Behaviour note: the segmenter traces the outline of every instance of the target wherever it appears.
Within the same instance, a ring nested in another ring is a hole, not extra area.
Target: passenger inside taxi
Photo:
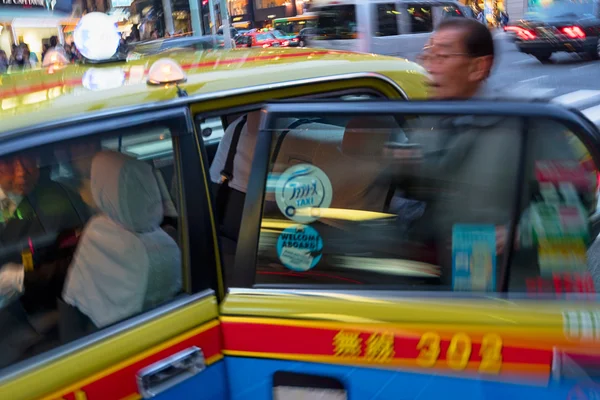
[[[164,214],[161,194],[152,167],[145,163],[113,151],[103,151],[95,156],[92,165],[92,195],[100,211],[87,225],[82,235],[65,284],[63,298],[66,303],[78,309],[93,322],[96,327],[101,328],[153,307],[173,297],[181,288],[181,256],[179,248],[175,242],[160,226]]]
[[[2,190],[0,238],[2,265],[0,269],[0,366],[4,366],[118,321],[159,305],[176,295],[181,289],[181,257],[178,245],[177,212],[163,179],[161,171],[148,163],[116,152],[103,150],[111,141],[86,140],[53,147],[50,151],[0,158],[0,186]],[[135,145],[142,143],[138,138]]]

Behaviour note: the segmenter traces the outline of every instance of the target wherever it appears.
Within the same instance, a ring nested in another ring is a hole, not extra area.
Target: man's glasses
[[[466,53],[449,52],[439,51],[435,51],[433,46],[425,46],[423,50],[417,58],[418,62],[423,63],[428,63],[445,62],[452,58],[461,57],[469,57],[470,55]]]

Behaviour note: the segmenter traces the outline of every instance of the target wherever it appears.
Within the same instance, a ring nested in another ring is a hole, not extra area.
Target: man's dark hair
[[[458,29],[464,31],[464,42],[465,48],[469,56],[474,57],[494,56],[494,43],[492,35],[489,29],[483,24],[473,19],[461,17],[448,17],[440,22],[436,30],[449,29]]]
[[[56,47],[58,43],[58,38],[56,36],[52,36],[50,39],[50,47]]]

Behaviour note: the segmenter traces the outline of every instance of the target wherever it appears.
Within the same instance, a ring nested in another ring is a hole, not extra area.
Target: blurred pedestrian
[[[10,66],[10,70],[22,70],[29,69],[32,67],[30,59],[30,54],[29,50],[27,46],[23,44],[16,47],[13,59]]]
[[[23,44],[24,50],[26,54],[32,68],[35,68],[37,65],[39,61],[37,55],[33,52],[31,52],[29,47],[28,44],[24,43]]]
[[[47,44],[43,44],[42,51],[42,60],[44,59],[47,52],[49,48],[49,45]]]
[[[9,65],[9,59],[5,51],[4,50],[0,50],[0,74],[4,74],[7,72]]]
[[[502,27],[504,27],[508,25],[509,19],[508,13],[506,11],[502,11],[500,14],[501,24]]]
[[[498,256],[506,253],[506,248],[510,216],[508,212],[513,206],[513,197],[501,195],[509,192],[518,175],[519,145],[520,135],[507,135],[506,132],[518,132],[521,121],[516,118],[509,119],[488,117],[468,123],[452,118],[431,117],[418,120],[406,132],[411,143],[418,143],[422,146],[419,176],[405,191],[411,199],[427,201],[427,193],[439,192],[439,177],[444,176],[447,193],[463,193],[461,188],[470,187],[464,192],[470,206],[465,208],[465,197],[459,196],[440,197],[435,203],[429,203],[422,224],[414,227],[428,239],[438,245],[437,252],[444,266],[451,266],[451,248],[445,246],[452,237],[452,229],[455,224],[472,219],[485,221],[496,226],[496,250]],[[486,26],[467,18],[448,18],[441,21],[420,58],[423,66],[430,73],[432,97],[438,100],[485,100],[510,99],[510,94],[492,88],[487,83],[494,65],[495,53],[494,41],[490,31]],[[532,119],[529,123],[529,136],[527,160],[574,160],[575,153],[561,125],[538,119]],[[517,237],[525,237],[529,230],[521,228],[527,224],[529,201],[534,198],[536,188],[528,186],[523,192],[522,199],[527,199],[520,210],[523,224],[517,227]],[[514,244],[519,248],[521,260],[529,261],[537,255],[528,242]],[[444,271],[444,280],[449,283],[451,275],[450,270]],[[436,228],[433,233],[427,223],[436,220]],[[489,176],[495,176],[494,184],[490,184]],[[439,132],[438,137],[432,137],[431,131]],[[528,176],[524,181],[529,182],[536,179]],[[477,193],[488,193],[484,196],[472,195]],[[527,171],[535,170],[527,166]]]

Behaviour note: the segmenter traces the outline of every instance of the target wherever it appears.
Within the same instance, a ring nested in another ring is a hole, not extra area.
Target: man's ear
[[[478,57],[472,60],[469,75],[469,79],[472,81],[481,81],[487,79],[491,73],[493,62],[493,56],[481,56],[483,57]]]

